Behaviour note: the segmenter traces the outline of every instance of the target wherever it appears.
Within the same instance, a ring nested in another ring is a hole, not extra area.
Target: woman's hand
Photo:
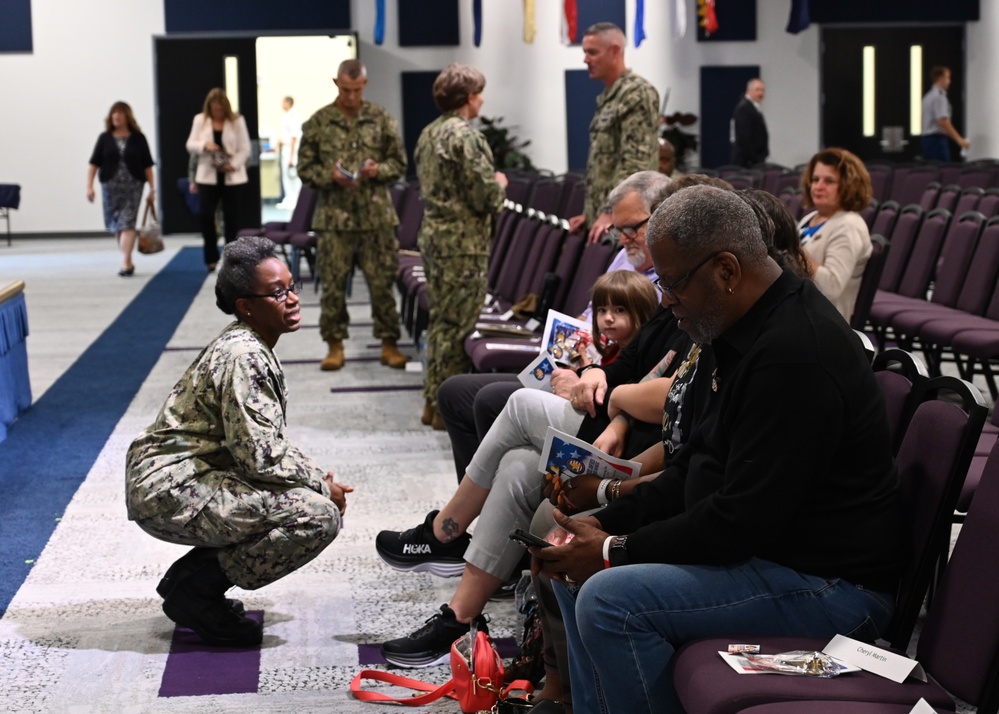
[[[337,506],[342,516],[345,513],[347,505],[346,500],[346,494],[355,491],[352,487],[336,482],[334,473],[330,471],[322,479],[328,487],[330,491],[330,498]]]
[[[212,152],[221,151],[222,147],[215,143],[211,141],[205,143],[204,148],[204,153],[208,153]]]
[[[92,186],[88,186],[86,191],[87,201],[93,203],[95,196],[95,192]]]
[[[614,417],[605,429],[594,441],[593,446],[610,455],[616,457],[620,457],[623,452],[624,445],[626,441],[630,426],[627,418],[623,416]]]
[[[546,481],[544,492],[550,502],[567,513],[573,513],[597,507],[596,491],[602,479],[596,476],[585,474],[578,475],[564,481],[554,474],[546,473],[544,477]]]

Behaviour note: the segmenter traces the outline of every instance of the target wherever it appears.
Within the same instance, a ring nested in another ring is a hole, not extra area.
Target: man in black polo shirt
[[[574,707],[577,711],[678,712],[668,666],[674,650],[687,641],[720,634],[831,636],[839,632],[872,641],[888,623],[905,553],[897,471],[890,449],[886,412],[880,392],[859,342],[842,317],[811,282],[782,271],[768,256],[753,211],[735,194],[703,185],[680,191],[661,205],[648,224],[647,237],[665,301],[693,340],[712,345],[718,368],[694,378],[710,380],[712,403],[663,474],[589,518],[573,521],[557,514],[557,521],[576,536],[567,546],[531,550],[561,587],[556,588],[567,626]]]

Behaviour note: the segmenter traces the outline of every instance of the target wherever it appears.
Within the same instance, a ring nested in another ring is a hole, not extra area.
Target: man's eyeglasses
[[[613,225],[610,230],[615,239],[619,239],[622,235],[629,240],[636,240],[639,229],[643,226],[650,220],[651,215],[638,223],[632,225],[619,227]]]
[[[272,298],[279,303],[286,301],[289,293],[299,294],[303,285],[301,280],[293,282],[288,288],[279,289],[272,293],[266,294],[250,294],[241,296],[247,298]]]
[[[718,251],[707,256],[695,266],[681,277],[668,285],[663,284],[662,278],[658,277],[653,281],[655,286],[672,301],[679,301],[674,291],[683,283],[692,277],[699,269],[717,256]]]

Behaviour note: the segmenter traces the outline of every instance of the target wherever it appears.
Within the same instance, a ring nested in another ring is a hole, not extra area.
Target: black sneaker
[[[402,532],[383,530],[376,537],[376,550],[381,559],[394,569],[419,572],[424,571],[443,577],[460,577],[465,569],[464,554],[471,537],[466,533],[448,543],[442,543],[433,535],[433,521],[439,511],[429,512],[423,524]]]
[[[453,611],[446,604],[441,606],[440,611],[426,621],[425,625],[406,637],[388,641],[382,644],[381,649],[382,654],[388,663],[405,668],[418,668],[444,664],[449,661],[451,647],[455,640],[469,632],[471,625],[458,622]],[[487,619],[485,615],[481,615],[472,620],[478,629],[488,633]]]

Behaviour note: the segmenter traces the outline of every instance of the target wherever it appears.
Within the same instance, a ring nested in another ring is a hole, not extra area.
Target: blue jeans
[[[866,590],[846,582],[806,575],[765,560],[753,559],[734,567],[688,565],[640,564],[602,570],[577,589],[555,585],[567,632],[573,708],[577,714],[603,713],[682,712],[673,687],[670,661],[677,647],[700,638],[732,636],[737,640],[766,635],[794,635],[831,638],[838,633],[873,642],[888,624],[894,608],[892,597]]]
[[[929,161],[934,161],[951,162],[951,154],[949,142],[947,136],[943,134],[934,134],[921,136],[921,146],[923,158]]]

